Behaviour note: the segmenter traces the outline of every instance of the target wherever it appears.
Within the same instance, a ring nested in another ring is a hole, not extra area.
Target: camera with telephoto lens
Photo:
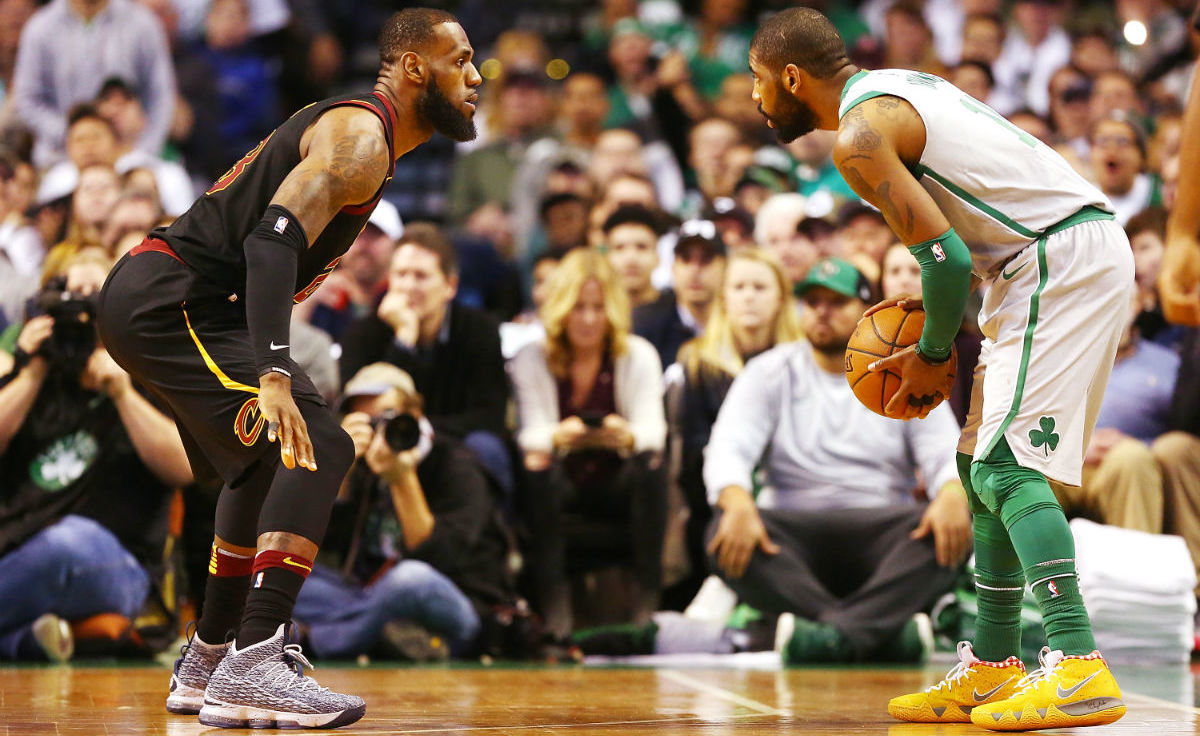
[[[94,322],[96,308],[92,300],[80,297],[65,289],[65,285],[52,282],[35,297],[35,308],[37,313],[49,316],[54,320],[50,337],[44,342],[38,353],[52,363],[85,364],[96,347],[97,338]]]
[[[376,432],[382,432],[385,442],[391,450],[398,453],[410,450],[417,446],[421,438],[421,431],[419,421],[411,414],[394,410],[385,410],[373,419],[372,426]]]

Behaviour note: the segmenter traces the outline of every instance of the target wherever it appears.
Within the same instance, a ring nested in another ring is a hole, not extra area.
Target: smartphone
[[[588,428],[598,429],[602,427],[605,414],[601,412],[581,412],[580,418]]]

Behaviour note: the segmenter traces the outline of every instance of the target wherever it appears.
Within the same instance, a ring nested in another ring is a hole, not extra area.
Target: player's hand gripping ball
[[[891,369],[873,373],[867,369],[872,363],[918,342],[922,333],[925,314],[921,309],[904,309],[896,304],[862,317],[850,338],[845,352],[845,370],[847,379],[858,400],[875,413],[892,418],[899,418],[886,413],[885,408],[901,384],[901,376]],[[931,394],[921,397],[909,396],[909,403],[922,400],[932,408],[949,396],[955,377],[957,365],[957,353],[953,349],[950,358],[944,365],[944,378]]]

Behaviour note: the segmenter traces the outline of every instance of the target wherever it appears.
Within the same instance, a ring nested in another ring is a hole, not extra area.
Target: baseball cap
[[[371,213],[369,217],[368,224],[375,226],[392,240],[399,240],[403,234],[403,225],[401,217],[395,205],[385,199],[381,199]]]
[[[716,197],[711,204],[704,208],[703,214],[705,218],[713,221],[724,220],[731,220],[737,222],[747,234],[754,230],[754,218],[748,211],[743,208],[731,197]]]
[[[348,381],[343,390],[342,403],[354,397],[365,396],[378,396],[392,389],[398,389],[407,396],[418,396],[414,381],[408,373],[396,366],[386,362],[376,362],[363,367]]]
[[[871,284],[865,275],[847,261],[837,258],[826,258],[815,263],[803,281],[796,285],[795,294],[800,297],[811,288],[822,287],[851,298],[856,298],[865,302],[870,301],[872,292]]]
[[[726,246],[720,235],[715,223],[710,220],[694,219],[682,222],[678,230],[678,238],[673,250],[677,255],[682,251],[694,245],[701,245],[712,255],[726,255]]]

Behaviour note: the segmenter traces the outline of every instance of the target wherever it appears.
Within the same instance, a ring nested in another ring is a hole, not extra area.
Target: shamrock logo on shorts
[[[1045,446],[1044,452],[1048,456],[1049,452],[1055,450],[1061,437],[1055,432],[1055,421],[1054,417],[1044,416],[1039,419],[1040,429],[1030,430],[1029,435],[1032,447],[1036,448]]]

